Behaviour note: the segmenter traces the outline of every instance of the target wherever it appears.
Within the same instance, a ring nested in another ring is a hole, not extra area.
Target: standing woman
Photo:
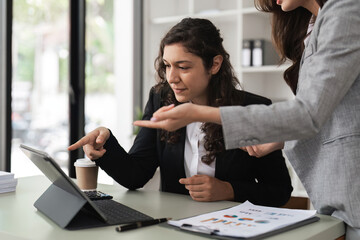
[[[222,124],[226,148],[231,149],[241,147],[248,150],[256,150],[259,156],[266,152],[281,148],[284,144],[278,143],[262,145],[253,148],[245,146],[267,143],[287,141],[284,150],[307,191],[314,206],[319,213],[331,215],[341,219],[347,224],[347,239],[360,239],[360,70],[360,0],[256,0],[258,8],[273,13],[272,27],[275,44],[282,57],[293,61],[293,65],[285,72],[284,77],[296,95],[295,99],[266,106],[250,106],[242,107],[234,106],[217,108],[192,104],[186,104],[173,108],[164,108],[155,113],[151,121],[136,121],[135,125],[173,130],[194,121],[204,121]],[[313,27],[308,36],[308,26],[313,23]]]

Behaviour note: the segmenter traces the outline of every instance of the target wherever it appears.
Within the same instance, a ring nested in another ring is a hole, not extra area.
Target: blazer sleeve
[[[359,29],[360,23],[360,1],[356,0],[328,0],[320,11],[309,40],[304,52],[303,61],[299,74],[298,87],[295,99],[284,102],[275,103],[270,106],[249,106],[245,107],[233,106],[221,107],[220,111],[224,134],[226,148],[230,149],[245,146],[277,141],[283,141],[307,138],[317,134],[352,86],[357,78],[359,82],[360,67],[360,33]]]
[[[148,128],[141,128],[136,138],[132,147],[128,153],[122,148],[112,133],[104,147],[106,151],[105,155],[94,162],[102,169],[118,183],[129,189],[135,189],[143,187],[153,176],[159,164],[157,153],[157,130]],[[158,103],[159,99],[155,94],[153,90],[151,90],[150,95],[143,114],[143,119],[149,120],[155,110],[154,107],[161,103]]]
[[[291,181],[285,161],[281,151],[275,151],[261,158],[252,157],[245,153],[243,161],[249,166],[248,173],[249,179],[245,181],[244,180],[230,179],[228,182],[232,185],[234,192],[234,200],[240,202],[244,202],[247,200],[254,204],[277,207],[282,206],[287,203],[293,190],[291,183]],[[238,152],[243,150],[234,150]],[[239,161],[239,159],[235,159],[235,161]]]

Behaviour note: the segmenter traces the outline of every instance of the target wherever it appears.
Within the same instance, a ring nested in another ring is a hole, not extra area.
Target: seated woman
[[[146,128],[142,128],[138,134],[131,149],[128,153],[122,148],[109,130],[103,127],[97,128],[71,146],[68,150],[73,150],[82,146],[87,156],[99,166],[116,181],[128,189],[135,189],[143,187],[153,176],[157,168],[160,167],[162,191],[184,194],[189,194],[195,201],[208,201],[231,200],[242,202],[248,200],[255,204],[271,206],[280,206],[285,204],[288,200],[292,191],[291,180],[281,151],[276,151],[260,158],[252,157],[240,149],[230,150],[225,150],[221,125],[209,123],[196,122],[174,132]],[[224,48],[219,31],[209,20],[186,18],[179,23],[172,27],[162,40],[160,46],[159,54],[155,61],[158,83],[151,89],[148,101],[145,108],[143,118],[149,120],[155,111],[164,106],[171,105],[177,105],[188,102],[212,106],[262,104],[271,104],[270,100],[247,92],[235,89],[239,84],[229,60],[229,55]]]

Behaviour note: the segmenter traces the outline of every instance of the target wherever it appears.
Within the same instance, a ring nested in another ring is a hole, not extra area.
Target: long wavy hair
[[[166,68],[163,60],[164,48],[168,45],[179,43],[189,52],[201,58],[205,69],[209,71],[213,64],[213,58],[219,54],[224,58],[220,69],[214,76],[213,74],[211,78],[207,89],[208,93],[208,101],[207,105],[216,107],[228,105],[240,104],[242,100],[237,97],[235,93],[237,85],[239,87],[239,81],[235,75],[229,59],[229,55],[222,45],[223,40],[220,35],[220,31],[208,20],[195,18],[185,18],[170,29],[161,41],[158,56],[155,62],[157,84],[154,89],[162,94],[162,105],[166,105],[173,104],[177,105],[182,104],[176,100],[175,96],[166,79]],[[202,161],[207,164],[212,163],[215,159],[216,154],[225,150],[222,130],[221,126],[213,123],[205,123],[201,126],[201,130],[205,133],[204,142],[204,147],[207,153],[202,157]],[[161,135],[161,140],[170,143],[174,143],[178,141],[180,136],[180,130],[173,132],[162,130]]]
[[[307,30],[312,17],[312,13],[303,7],[299,7],[289,12],[284,12],[281,8],[281,6],[276,4],[276,0],[255,0],[255,5],[258,10],[272,13],[272,40],[280,56],[280,63],[284,63],[288,59],[293,63],[284,73],[284,78],[286,82],[290,87],[293,93],[296,94],[301,58],[305,47],[303,42],[308,35]],[[316,0],[320,7],[323,7],[327,0]],[[314,17],[312,21],[316,21]]]

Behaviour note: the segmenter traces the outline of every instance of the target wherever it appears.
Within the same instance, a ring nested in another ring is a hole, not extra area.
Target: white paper
[[[17,184],[17,180],[16,178],[14,179],[9,179],[1,180],[0,178],[0,189],[10,187],[15,187]]]
[[[0,189],[0,193],[4,193],[13,192],[16,190],[16,187],[10,187],[8,188]]]
[[[179,227],[183,227],[183,224],[188,224],[192,226],[193,230],[211,230],[207,232],[215,230],[217,235],[238,237],[252,237],[284,227],[311,218],[316,214],[316,210],[298,210],[279,208],[266,207],[255,205],[247,201],[247,202],[231,208],[184,219],[178,221],[174,220],[168,221],[169,224]]]
[[[17,179],[15,177],[14,179],[14,174],[12,173],[1,171],[0,172],[0,193],[3,193],[15,191],[17,183]]]
[[[14,177],[14,173],[4,172],[5,171],[0,171],[0,180],[3,179],[13,179]]]

